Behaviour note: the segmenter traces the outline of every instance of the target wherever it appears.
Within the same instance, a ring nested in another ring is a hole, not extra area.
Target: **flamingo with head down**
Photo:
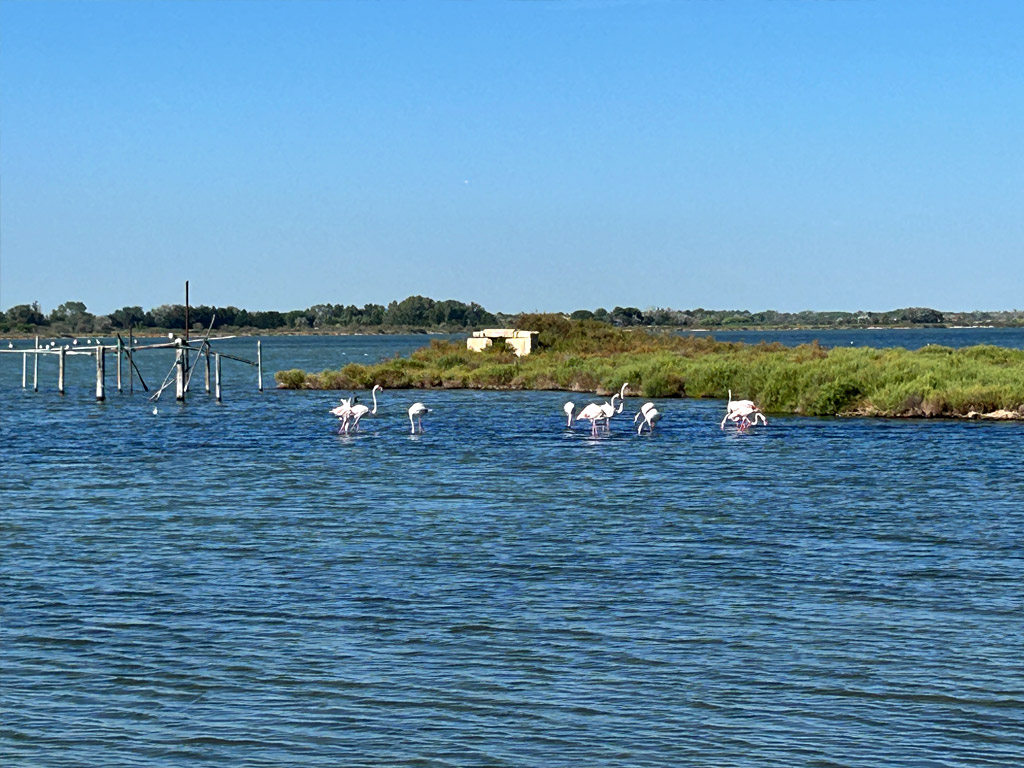
[[[757,423],[758,419],[767,426],[767,419],[756,404],[750,400],[733,400],[730,388],[726,414],[721,423],[720,428],[724,429],[726,421],[732,421],[739,424],[741,430]]]
[[[570,401],[563,404],[563,410],[567,417],[567,427],[571,427],[573,419],[573,413],[575,409],[575,405]]]
[[[418,425],[419,432],[423,433],[422,419],[423,415],[430,412],[431,409],[427,408],[422,402],[415,402],[408,410],[409,419],[412,426],[411,433],[416,434]]]
[[[645,424],[649,428],[649,433],[653,433],[654,426],[661,418],[662,414],[658,411],[653,402],[647,402],[642,406],[640,411],[634,416],[634,424],[640,422],[636,433],[640,435]]]

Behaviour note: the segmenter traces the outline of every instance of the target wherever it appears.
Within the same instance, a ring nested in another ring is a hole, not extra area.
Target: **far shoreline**
[[[626,332],[633,330],[667,334],[726,333],[849,332],[973,330],[1016,331],[1024,330],[1024,326],[1004,325],[935,325],[908,324],[886,326],[744,326],[709,328],[690,328],[683,326],[608,326]],[[208,338],[240,337],[244,338],[320,336],[324,337],[373,336],[450,336],[467,335],[482,328],[446,330],[415,328],[389,330],[361,329],[328,330],[321,328],[305,330],[299,329],[238,329],[222,328],[210,334]],[[114,338],[119,333],[124,339],[129,331],[112,329],[103,333],[57,334],[42,332],[0,332],[0,339],[7,340],[55,339],[92,338]],[[149,328],[132,331],[137,338],[165,337],[168,333],[183,335],[183,329]],[[206,336],[206,330],[194,330],[189,333],[190,338],[198,339]]]

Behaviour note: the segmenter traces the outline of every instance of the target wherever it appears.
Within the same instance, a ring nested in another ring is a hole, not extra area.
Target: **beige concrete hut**
[[[480,331],[475,331],[467,340],[467,349],[474,351],[481,351],[493,344],[495,339],[501,339],[514,350],[517,356],[525,356],[531,354],[533,343],[533,338],[538,332],[512,329],[485,329]]]

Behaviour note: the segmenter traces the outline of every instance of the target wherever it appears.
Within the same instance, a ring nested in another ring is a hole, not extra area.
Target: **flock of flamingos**
[[[567,427],[572,427],[574,419],[590,421],[592,435],[596,436],[601,431],[610,432],[610,423],[612,418],[623,411],[625,394],[629,383],[624,383],[618,393],[613,394],[610,400],[603,403],[589,403],[574,416],[576,405],[570,401],[565,403],[563,409],[567,417]],[[376,415],[378,407],[376,393],[384,389],[379,385],[374,385],[371,391],[373,408],[358,402],[355,395],[341,399],[340,404],[329,411],[340,420],[338,434],[346,434],[358,431],[360,421],[363,417]],[[759,422],[767,426],[767,419],[756,404],[750,400],[733,400],[730,388],[726,414],[720,425],[723,430],[727,422],[734,422],[741,431]],[[635,416],[633,422],[637,427],[637,435],[642,434],[645,426],[651,434],[662,415],[652,402],[646,402]],[[422,402],[416,402],[407,410],[412,434],[423,433],[422,417],[431,411]],[[616,400],[620,401],[616,409]]]

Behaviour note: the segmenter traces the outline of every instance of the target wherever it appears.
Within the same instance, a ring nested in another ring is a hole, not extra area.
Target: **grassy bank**
[[[776,344],[750,345],[618,329],[600,323],[568,321],[557,316],[523,317],[521,327],[541,330],[538,351],[522,360],[500,347],[480,353],[469,352],[463,344],[436,340],[406,358],[397,358],[367,366],[355,364],[314,374],[294,369],[277,373],[278,387],[297,389],[367,389],[377,382],[386,389],[441,388],[556,390],[609,394],[628,381],[633,393],[645,397],[726,397],[729,388],[737,398],[752,398],[767,412],[819,415],[856,415],[930,417],[957,417],[1003,411],[1024,419],[1024,351],[987,346],[959,349],[931,346],[918,350],[854,348],[823,349],[815,344],[791,348]]]

